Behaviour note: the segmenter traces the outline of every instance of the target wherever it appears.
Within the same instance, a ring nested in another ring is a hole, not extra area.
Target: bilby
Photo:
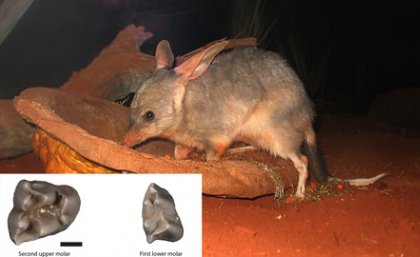
[[[207,161],[218,160],[233,141],[241,141],[268,151],[273,155],[292,161],[299,174],[296,196],[300,198],[304,197],[306,181],[308,176],[308,164],[311,168],[311,176],[317,183],[327,183],[328,173],[321,163],[320,155],[318,151],[316,137],[313,127],[314,112],[312,104],[305,91],[303,84],[294,71],[279,54],[262,50],[255,47],[246,47],[238,48],[226,53],[220,53],[228,43],[222,40],[197,52],[175,68],[171,69],[174,59],[173,54],[167,41],[160,41],[156,51],[156,69],[153,75],[140,86],[134,97],[131,107],[131,127],[123,139],[123,144],[133,146],[154,137],[166,138],[176,143],[175,158],[184,159],[192,149],[205,150]],[[302,145],[306,152],[302,153]]]

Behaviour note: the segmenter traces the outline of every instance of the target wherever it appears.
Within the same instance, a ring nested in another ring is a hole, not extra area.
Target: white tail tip
[[[374,177],[370,178],[366,178],[350,179],[344,181],[347,181],[350,185],[355,186],[366,186],[374,183],[383,177],[389,175],[386,173],[382,173]]]

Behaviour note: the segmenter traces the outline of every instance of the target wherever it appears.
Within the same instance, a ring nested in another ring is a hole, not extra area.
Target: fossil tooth
[[[77,215],[81,205],[80,197],[75,189],[66,185],[57,186],[47,182],[39,181],[33,181],[21,180],[17,185],[14,193],[13,202],[13,208],[10,213],[8,219],[8,227],[11,240],[17,245],[29,241],[35,240],[42,237],[55,234],[64,230],[73,222]]]
[[[175,203],[173,198],[167,190],[153,183],[149,185],[144,198],[142,215],[143,217],[143,227],[147,238],[147,242],[151,243],[156,240],[163,240],[173,242],[180,240],[182,238],[184,230],[180,219],[175,208]]]

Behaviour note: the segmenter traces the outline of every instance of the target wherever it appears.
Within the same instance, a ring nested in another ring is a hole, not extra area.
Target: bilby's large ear
[[[229,42],[227,41],[221,41],[195,54],[184,62],[179,66],[175,68],[176,73],[181,75],[186,78],[190,80],[194,79],[203,74],[217,55],[217,54],[221,52]]]
[[[155,57],[156,63],[156,70],[163,68],[167,68],[168,69],[172,67],[174,60],[174,56],[171,49],[169,42],[165,40],[161,40],[163,41],[160,41],[156,49]]]

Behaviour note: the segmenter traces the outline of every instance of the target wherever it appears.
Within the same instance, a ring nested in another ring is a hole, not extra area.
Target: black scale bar
[[[82,247],[83,245],[83,243],[81,242],[60,242],[60,246],[63,247]]]

